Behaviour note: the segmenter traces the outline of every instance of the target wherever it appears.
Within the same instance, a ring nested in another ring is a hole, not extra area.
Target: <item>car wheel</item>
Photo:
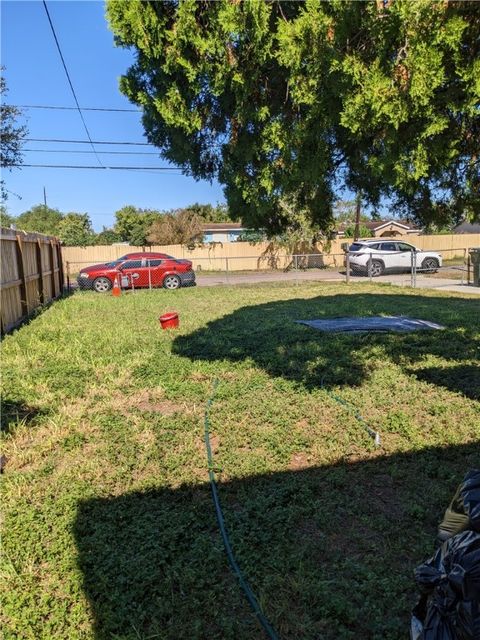
[[[422,271],[426,273],[434,273],[438,270],[439,266],[439,263],[437,259],[433,258],[427,258],[422,261],[421,267]]]
[[[97,277],[93,282],[93,288],[96,292],[101,293],[105,293],[109,291],[112,287],[112,283],[111,282],[108,278],[104,277]]]
[[[368,271],[369,275],[372,277],[377,277],[382,275],[384,271],[385,268],[383,263],[382,262],[377,260],[373,260]]]
[[[181,281],[179,277],[175,275],[169,275],[167,276],[166,276],[163,283],[163,287],[167,289],[172,290],[178,289],[181,285]]]

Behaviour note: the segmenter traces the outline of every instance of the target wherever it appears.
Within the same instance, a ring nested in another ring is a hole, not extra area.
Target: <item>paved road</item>
[[[229,273],[221,272],[217,274],[205,275],[197,275],[196,279],[198,286],[205,286],[228,285],[276,282],[285,282],[298,283],[312,281],[325,281],[340,282],[345,281],[345,275],[339,272],[327,270],[313,270],[302,272],[278,272],[239,274]],[[458,279],[433,277],[417,275],[416,284],[417,288],[430,288],[460,293],[480,294],[480,287],[475,287],[463,284]],[[372,279],[372,283],[389,283],[399,286],[411,286],[411,279],[409,274],[394,274],[382,276]],[[352,276],[350,282],[368,282],[368,278],[364,277]]]

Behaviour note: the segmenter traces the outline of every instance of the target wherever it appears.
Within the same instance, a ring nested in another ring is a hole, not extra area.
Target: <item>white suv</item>
[[[435,273],[442,265],[442,256],[435,252],[419,250],[412,245],[400,241],[374,239],[355,242],[348,247],[350,267],[353,272],[364,273],[376,277],[388,271],[410,271],[413,263],[417,271],[427,273]],[[346,266],[346,258],[343,265]]]

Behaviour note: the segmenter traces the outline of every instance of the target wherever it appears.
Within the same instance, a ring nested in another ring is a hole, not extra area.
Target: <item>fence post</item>
[[[229,284],[229,261],[228,257],[225,257],[226,276],[226,283]]]
[[[368,274],[370,283],[372,282],[372,255],[370,252],[368,260],[367,265]]]
[[[346,283],[349,284],[350,282],[350,254],[349,250],[347,250],[346,255]]]
[[[461,285],[464,285],[464,268],[463,268],[466,264],[466,253],[467,251],[465,247],[463,250],[463,262],[461,272]]]
[[[413,250],[411,250],[411,287],[414,288],[415,288],[415,279],[414,275],[415,265],[415,255]]]
[[[63,259],[60,244],[59,245],[57,241],[56,248],[57,260],[58,270],[59,276],[60,288],[62,295],[64,292],[64,284]]]
[[[50,259],[51,281],[51,287],[52,299],[58,296],[55,278],[55,269],[54,262],[55,264],[54,257],[53,240],[50,240],[49,246],[50,250],[49,255],[50,253]]]
[[[67,290],[69,294],[71,291],[70,272],[70,263],[68,260],[66,263],[66,268],[67,286]]]
[[[38,276],[38,286],[39,300],[42,305],[45,301],[45,297],[43,279],[42,255],[41,246],[41,242],[38,238],[35,246],[36,252],[36,257]]]
[[[17,263],[19,275],[19,279],[21,280],[21,284],[19,285],[20,291],[20,298],[22,313],[22,317],[27,315],[29,310],[28,306],[25,273],[25,266],[22,240],[21,236],[17,234],[16,237],[16,243]]]

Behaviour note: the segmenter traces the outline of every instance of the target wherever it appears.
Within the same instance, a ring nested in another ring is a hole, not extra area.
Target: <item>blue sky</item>
[[[2,173],[8,190],[22,197],[21,201],[11,193],[7,203],[8,213],[16,215],[43,201],[43,190],[45,186],[48,205],[64,212],[73,211],[89,214],[96,230],[113,224],[115,211],[128,203],[143,208],[170,209],[198,202],[215,204],[224,201],[221,185],[199,182],[182,175],[179,171],[160,173],[153,172],[25,168]],[[104,16],[104,3],[96,0],[47,0],[47,4],[80,107],[134,108],[118,90],[118,79],[133,61],[133,54],[129,51],[115,47]],[[1,60],[9,91],[5,103],[21,105],[46,105],[74,107],[75,103],[58,53],[42,1],[2,0],[0,5],[1,15]],[[47,138],[85,140],[86,136],[78,111],[25,109],[23,121],[27,124],[30,138]],[[146,142],[139,114],[84,111],[84,117],[93,141]],[[89,144],[26,142],[25,149],[54,150],[62,152],[24,152],[24,164],[45,164],[96,165],[97,161]],[[154,155],[103,155],[99,158],[105,166],[168,166],[166,161]],[[98,145],[97,151],[155,151],[154,147],[131,147]],[[73,149],[90,153],[72,153]]]

